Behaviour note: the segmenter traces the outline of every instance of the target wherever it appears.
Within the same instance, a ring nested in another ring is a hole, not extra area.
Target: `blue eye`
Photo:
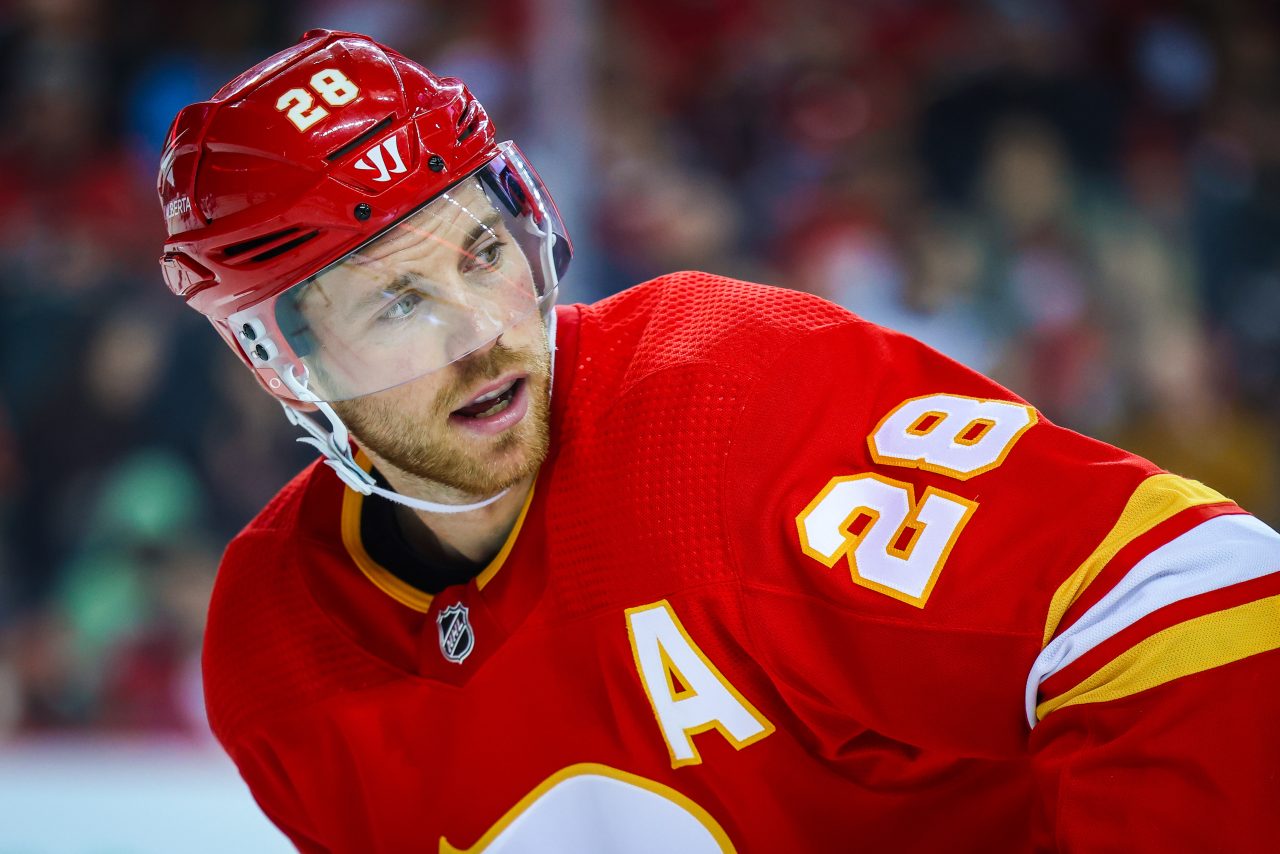
[[[496,268],[500,265],[502,258],[503,242],[494,240],[484,246],[475,250],[463,265],[463,272],[489,272]]]
[[[422,296],[416,292],[411,291],[404,294],[387,308],[379,317],[383,320],[397,320],[405,318],[413,314],[418,305],[423,302]]]

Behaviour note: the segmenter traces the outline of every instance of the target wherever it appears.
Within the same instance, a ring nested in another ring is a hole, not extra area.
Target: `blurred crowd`
[[[0,738],[53,731],[204,733],[197,663],[203,616],[221,547],[311,455],[205,322],[166,291],[156,263],[164,230],[153,186],[159,149],[173,114],[315,25],[368,32],[439,72],[464,77],[500,127],[529,151],[581,151],[572,163],[542,163],[580,248],[564,299],[590,301],[666,271],[695,268],[816,292],[882,324],[905,331],[1027,396],[1049,419],[1141,453],[1170,470],[1208,482],[1273,524],[1280,522],[1280,7],[1272,2],[836,0],[502,0],[466,4],[400,0],[166,3],[156,0],[14,0],[0,5],[0,100],[8,116],[0,136]],[[577,125],[545,121],[561,50],[579,50]]]

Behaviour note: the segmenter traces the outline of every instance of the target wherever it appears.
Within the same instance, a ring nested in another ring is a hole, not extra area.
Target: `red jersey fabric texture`
[[[210,722],[264,811],[303,852],[701,852],[1273,851],[1280,828],[1280,537],[1224,497],[1115,448],[1056,426],[1010,392],[922,345],[809,295],[696,273],[674,273],[590,306],[559,307],[551,453],[503,553],[473,581],[428,597],[372,561],[358,539],[362,501],[319,463],[301,472],[227,548],[211,605],[203,665]]]

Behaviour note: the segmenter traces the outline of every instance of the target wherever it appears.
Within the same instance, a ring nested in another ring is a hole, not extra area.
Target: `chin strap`
[[[306,387],[305,379],[299,381],[291,368],[283,378],[286,385],[299,400],[314,405],[329,423],[327,429],[314,419],[283,402],[281,404],[287,419],[309,435],[297,438],[298,442],[312,446],[320,452],[326,463],[348,487],[364,495],[376,494],[393,502],[415,509],[434,513],[453,514],[477,510],[493,504],[508,493],[509,488],[478,502],[463,504],[444,504],[411,497],[378,486],[371,474],[360,467],[352,454],[348,431],[341,419],[328,403],[321,400]],[[546,324],[551,366],[552,384],[554,375],[556,317],[553,307],[548,313]]]
[[[314,405],[329,423],[328,429],[302,412],[282,402],[282,407],[288,420],[309,434],[296,440],[314,447],[325,457],[325,462],[348,487],[364,495],[375,494],[394,502],[419,510],[436,513],[450,514],[466,512],[483,508],[502,498],[510,490],[504,490],[480,502],[464,504],[444,504],[411,497],[378,486],[372,476],[357,464],[351,450],[348,431],[341,419],[328,403],[320,400],[290,370],[284,381],[298,399]]]

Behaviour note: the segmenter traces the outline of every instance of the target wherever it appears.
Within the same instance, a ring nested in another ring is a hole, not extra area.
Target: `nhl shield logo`
[[[437,624],[440,647],[443,656],[449,661],[460,664],[467,658],[474,648],[474,634],[468,618],[468,609],[464,604],[458,603],[444,608],[437,617]]]

